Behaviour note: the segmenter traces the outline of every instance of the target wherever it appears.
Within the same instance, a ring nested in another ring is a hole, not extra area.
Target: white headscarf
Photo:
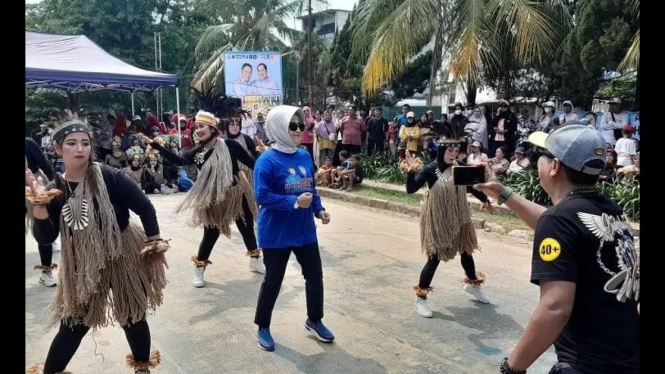
[[[271,109],[266,119],[266,134],[269,140],[274,142],[271,147],[278,151],[289,154],[294,154],[297,150],[296,144],[293,141],[289,133],[289,124],[293,116],[296,115],[299,117],[301,123],[305,124],[305,116],[303,110],[294,106],[281,105]]]

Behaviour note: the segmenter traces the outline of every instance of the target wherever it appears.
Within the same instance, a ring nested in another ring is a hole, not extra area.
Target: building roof
[[[333,13],[340,12],[351,13],[351,11],[342,9],[327,9],[325,10],[316,12],[312,12],[312,16],[314,17],[318,15]],[[297,19],[306,19],[308,18],[308,14],[304,14],[302,15],[295,18]]]

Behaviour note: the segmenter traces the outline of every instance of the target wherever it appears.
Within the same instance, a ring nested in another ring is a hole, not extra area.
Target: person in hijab
[[[480,106],[476,106],[473,110],[470,117],[468,118],[468,122],[465,127],[465,130],[468,130],[471,134],[471,141],[468,146],[466,150],[467,154],[471,154],[471,144],[476,141],[480,142],[484,150],[488,148],[488,134],[487,121],[483,115],[482,110]]]
[[[421,273],[419,283],[413,288],[416,294],[415,309],[420,316],[430,319],[433,315],[428,302],[428,295],[432,290],[431,284],[436,271],[441,261],[447,262],[453,259],[459,254],[465,274],[463,290],[473,295],[479,302],[486,304],[490,302],[481,287],[486,278],[481,272],[476,272],[475,263],[472,255],[475,250],[480,248],[478,244],[475,230],[472,222],[467,193],[471,193],[483,203],[483,208],[493,213],[495,211],[486,195],[468,186],[458,186],[454,184],[452,171],[455,166],[464,166],[464,163],[457,159],[461,144],[460,138],[439,139],[437,159],[423,166],[411,154],[406,156],[407,170],[406,192],[412,194],[418,191],[427,183],[429,190],[420,213],[420,228],[421,250],[429,258]],[[480,165],[486,169],[486,173],[492,174],[487,165]]]
[[[330,214],[326,212],[316,188],[316,172],[311,158],[307,151],[298,147],[301,141],[303,131],[306,131],[306,118],[303,110],[293,106],[277,106],[271,110],[267,117],[266,124],[267,136],[272,141],[271,148],[265,151],[257,161],[254,170],[254,189],[257,203],[260,207],[258,215],[258,235],[259,245],[263,248],[266,273],[259,294],[254,322],[258,327],[257,339],[260,348],[267,351],[275,350],[275,343],[270,331],[272,313],[281,287],[291,253],[293,252],[302,269],[306,284],[307,318],[304,325],[306,330],[320,341],[328,343],[334,341],[334,334],[322,323],[324,300],[324,294],[322,266],[314,217],[319,218],[324,225],[330,223]]]
[[[160,142],[160,138],[150,139],[144,138],[145,142],[150,144],[161,153],[163,157],[175,165],[182,166],[196,165],[198,171],[197,180],[176,208],[176,213],[185,212],[191,213],[189,220],[192,227],[203,227],[203,236],[196,255],[191,258],[195,268],[194,272],[193,287],[200,288],[205,286],[204,272],[212,263],[209,259],[215,244],[221,234],[231,239],[231,224],[236,223],[243,238],[253,236],[253,229],[247,224],[247,219],[254,217],[258,208],[253,198],[251,186],[247,178],[240,168],[240,163],[253,170],[255,161],[239,143],[231,139],[222,139],[215,114],[224,115],[223,111],[236,110],[226,101],[220,101],[214,93],[193,91],[197,101],[197,107],[207,109],[198,111],[195,117],[196,126],[195,131],[199,143],[179,154],[172,153]],[[246,253],[250,260],[250,270],[260,272],[260,250],[256,247]]]

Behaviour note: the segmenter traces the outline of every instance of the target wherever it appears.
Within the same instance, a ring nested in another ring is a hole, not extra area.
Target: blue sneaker
[[[309,319],[307,319],[305,325],[306,330],[310,333],[315,335],[319,341],[329,343],[333,341],[335,337],[331,331],[320,321],[314,323]]]
[[[258,344],[260,348],[266,351],[275,351],[275,344],[270,332],[269,328],[259,328],[257,335]]]

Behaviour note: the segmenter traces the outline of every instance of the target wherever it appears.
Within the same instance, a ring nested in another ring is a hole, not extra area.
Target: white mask
[[[460,115],[462,112],[462,110],[455,110],[455,115]]]
[[[547,112],[548,114],[552,112],[552,108],[548,107],[545,107],[544,109],[546,114]]]
[[[465,113],[467,116],[471,116],[469,115],[473,114],[473,110],[466,110]]]

